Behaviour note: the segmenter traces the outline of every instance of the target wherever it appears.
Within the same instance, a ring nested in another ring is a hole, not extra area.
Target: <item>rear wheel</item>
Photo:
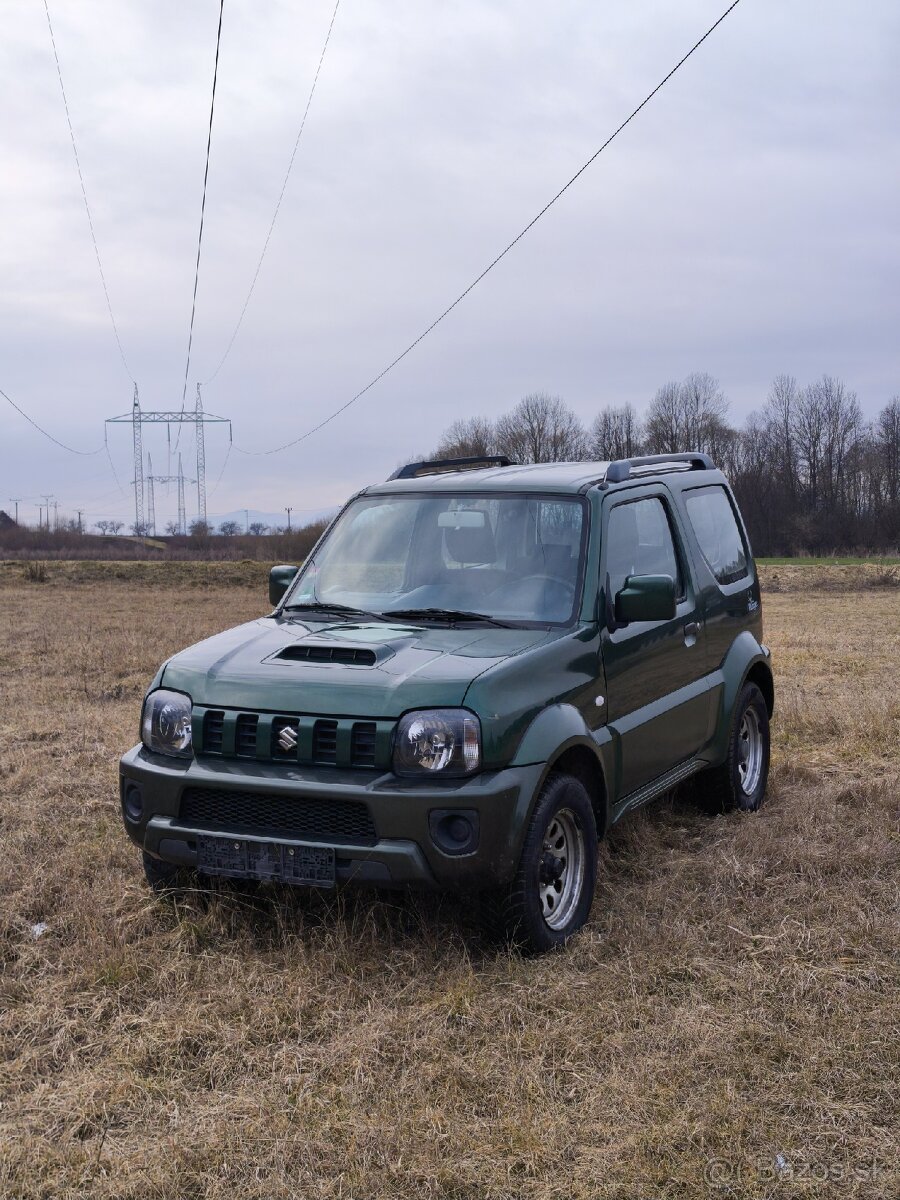
[[[734,710],[726,761],[721,766],[704,771],[698,780],[698,787],[705,806],[717,812],[732,810],[757,811],[761,805],[766,791],[770,756],[770,736],[768,710],[762,693],[755,683],[747,683],[743,687]]]
[[[486,926],[491,934],[515,945],[527,953],[541,953],[563,945],[583,926],[589,914],[595,890],[597,863],[597,831],[590,799],[584,785],[578,780],[565,774],[551,774],[546,781],[533,813],[516,874],[507,886],[492,890],[483,896],[483,910]]]

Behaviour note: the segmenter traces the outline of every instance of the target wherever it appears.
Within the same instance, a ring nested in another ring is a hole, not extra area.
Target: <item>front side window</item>
[[[449,493],[426,495],[393,495],[362,497],[348,506],[312,559],[304,565],[287,599],[286,608],[334,603],[380,615],[429,609],[475,612],[511,625],[562,625],[573,621],[580,596],[586,527],[584,500],[577,497]]]
[[[683,589],[679,566],[668,517],[663,503],[658,497],[648,497],[640,500],[622,503],[613,508],[609,517],[606,536],[606,565],[611,600],[623,588],[628,577],[634,575],[668,575],[675,583],[676,595],[682,595]]]
[[[718,583],[727,584],[735,582],[748,574],[748,553],[729,499],[721,486],[712,486],[702,489],[692,490],[686,493],[686,510],[701,550]]]

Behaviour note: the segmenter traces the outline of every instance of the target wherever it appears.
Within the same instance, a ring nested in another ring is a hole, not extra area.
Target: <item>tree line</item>
[[[123,522],[112,522],[116,527],[98,536],[78,528],[77,522],[60,521],[58,527],[50,529],[29,527],[10,520],[0,522],[0,559],[152,559],[230,561],[243,559],[302,563],[328,523],[323,519],[290,530],[274,528],[267,533],[243,533],[216,535],[208,523],[194,522],[194,532],[161,540],[141,537],[120,537]]]
[[[166,537],[189,536],[197,540],[216,535],[233,538],[245,534],[252,537],[275,536],[290,534],[291,530],[285,526],[271,525],[261,522],[251,522],[245,530],[240,523],[234,520],[223,521],[217,526],[210,522],[198,518],[188,523],[186,535],[181,535],[181,528],[177,520],[169,520],[165,525],[164,529]],[[117,535],[125,527],[125,523],[119,520],[97,520],[93,526],[103,536]],[[148,522],[142,523],[133,522],[127,527],[134,536],[144,537],[159,536]],[[56,528],[61,531],[82,532],[81,526],[73,519],[60,520]]]
[[[729,403],[716,379],[705,372],[661,386],[642,415],[630,404],[603,407],[588,426],[559,397],[540,392],[529,394],[495,422],[479,416],[456,420],[446,430],[431,457],[438,458],[503,454],[520,463],[563,461],[604,461],[635,456],[693,450],[707,453],[728,476],[744,516],[756,554],[781,555],[895,551],[900,543],[900,394],[892,398],[871,422],[864,418],[857,396],[840,380],[827,375],[802,387],[792,375],[776,376],[763,406],[738,427],[729,420]]]

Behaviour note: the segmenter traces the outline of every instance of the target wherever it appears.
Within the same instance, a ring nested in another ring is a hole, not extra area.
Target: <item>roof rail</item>
[[[395,471],[388,480],[415,478],[427,475],[518,465],[504,455],[486,455],[426,461],[409,463]]]
[[[700,470],[711,470],[716,468],[708,455],[697,452],[653,455],[628,458],[611,462],[607,468],[603,481],[608,484],[622,482],[629,478],[633,468],[661,466],[669,466],[673,469]]]

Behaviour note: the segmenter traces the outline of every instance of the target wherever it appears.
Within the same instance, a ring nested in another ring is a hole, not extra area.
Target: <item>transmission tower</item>
[[[145,523],[145,482],[142,448],[142,430],[144,426],[154,424],[176,425],[193,424],[196,430],[196,472],[198,515],[200,520],[205,522],[207,509],[205,458],[205,424],[223,424],[228,426],[231,440],[231,423],[229,419],[204,412],[198,383],[195,408],[193,412],[177,410],[142,411],[139,404],[138,391],[136,385],[132,413],[106,419],[106,424],[132,424],[134,463],[135,515],[137,526],[142,527]],[[179,466],[179,476],[154,476],[155,483],[163,479],[174,483],[180,476],[182,492],[184,476]],[[147,484],[147,499],[152,501],[152,485]],[[184,508],[182,495],[180,508]]]
[[[150,457],[148,453],[148,474],[145,479],[149,501],[148,508],[148,521],[155,536],[154,485],[177,483],[178,516],[177,520],[178,532],[185,535],[187,531],[185,497],[185,483],[196,483],[195,479],[186,479],[183,472],[182,462],[180,453],[178,465],[179,470],[177,475],[153,475]]]
[[[200,385],[198,381],[195,410],[197,420],[196,431],[196,459],[199,520],[206,525],[207,518],[205,464],[205,443],[203,425],[203,412]]]
[[[187,528],[185,504],[185,493],[184,488],[185,480],[183,471],[181,454],[179,452],[178,461],[178,488],[177,492],[178,502],[178,526],[179,532],[184,536],[187,532]]]
[[[132,414],[134,471],[135,509],[135,516],[136,532],[144,525],[144,493],[142,443],[142,423],[143,419],[140,408],[137,383],[135,384]]]
[[[150,535],[155,537],[156,533],[155,508],[154,483],[154,477],[152,471],[152,464],[150,454],[148,450],[147,461],[147,475],[146,479],[147,487],[147,524]]]

